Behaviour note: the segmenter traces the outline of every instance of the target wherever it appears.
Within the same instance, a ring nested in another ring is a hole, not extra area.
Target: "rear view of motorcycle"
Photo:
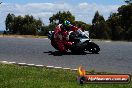
[[[69,40],[70,42],[74,42],[70,48],[67,49],[69,50],[73,53],[78,53],[88,51],[94,54],[98,54],[100,50],[99,46],[93,42],[91,42],[89,36],[89,32],[87,31],[85,31],[81,33],[74,32],[70,31],[72,32],[69,32]],[[58,50],[57,44],[54,40],[54,32],[52,32],[50,31],[48,35],[49,39],[51,40],[51,44],[54,48]]]

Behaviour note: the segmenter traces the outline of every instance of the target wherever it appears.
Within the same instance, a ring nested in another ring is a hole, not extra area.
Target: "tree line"
[[[33,17],[34,16],[25,15],[24,17],[20,16],[16,16],[13,14],[11,14],[9,13],[6,18],[5,24],[6,26],[6,32],[7,30],[10,34],[14,34],[27,35],[37,35],[39,31],[43,25],[42,21],[39,19],[38,20]]]
[[[62,12],[60,11],[55,14],[52,15],[49,19],[50,23],[49,25],[45,25],[42,21],[41,19],[36,19],[32,16],[28,15],[23,16],[15,16],[14,14],[10,14],[10,13],[7,15],[5,23],[6,27],[6,31],[11,34],[29,35],[46,35],[49,30],[54,30],[54,29],[58,23],[62,23],[65,20],[69,20],[72,24],[82,28],[82,29],[87,30],[90,32],[90,36],[91,38],[102,39],[122,40],[132,40],[132,0],[125,0],[126,4],[127,5],[122,5],[122,6],[118,8],[117,13],[111,13],[107,20],[104,19],[103,15],[99,15],[101,14],[97,11],[95,13],[94,17],[92,21],[92,24],[88,24],[84,22],[80,21],[75,21],[75,16],[70,13],[72,12],[68,11],[64,11]]]
[[[124,2],[128,3],[126,5],[122,5],[122,6],[118,8],[118,12],[116,13],[111,13],[107,20],[105,20],[103,16],[99,14],[98,10],[97,12],[96,12],[94,17],[92,21],[92,26],[90,27],[91,35],[92,38],[106,39],[119,40],[132,40],[132,0],[127,0]]]
[[[61,23],[65,21],[63,20],[68,20],[73,24],[79,27],[81,27],[85,29],[88,29],[91,25],[85,23],[81,21],[75,21],[75,16],[72,15],[71,12],[67,11],[60,12],[60,11],[56,14],[52,14],[54,15],[49,18],[50,23],[49,25],[45,25],[42,21],[41,19],[35,19],[32,15],[30,16],[31,15],[20,16],[16,16],[13,14],[11,14],[9,13],[6,18],[5,22],[6,28],[6,32],[10,34],[14,34],[27,35],[46,35],[48,31],[53,31],[58,24],[59,23]]]

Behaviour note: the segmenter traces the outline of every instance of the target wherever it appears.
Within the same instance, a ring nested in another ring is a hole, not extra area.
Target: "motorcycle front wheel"
[[[88,47],[88,51],[94,54],[98,54],[100,50],[99,46],[96,44],[92,42],[89,42]]]

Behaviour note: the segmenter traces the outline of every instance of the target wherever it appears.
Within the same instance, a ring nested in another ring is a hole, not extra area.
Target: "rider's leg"
[[[60,42],[57,42],[59,51],[62,52],[67,52],[65,48],[64,43],[62,41],[58,41]]]

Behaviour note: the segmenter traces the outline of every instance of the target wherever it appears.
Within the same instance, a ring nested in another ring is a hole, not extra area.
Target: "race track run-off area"
[[[61,55],[60,55],[58,51],[53,48],[50,44],[50,40],[43,38],[0,38],[0,61],[5,61],[21,63],[34,64],[40,64],[46,66],[57,66],[59,67],[77,69],[80,65],[84,66],[85,69],[89,71],[93,70],[99,72],[103,72],[122,73],[132,73],[132,42],[114,41],[99,41],[101,40],[92,41],[99,45],[101,50],[99,53],[100,54],[92,54],[88,52],[81,54],[73,54],[69,52],[67,54]]]

